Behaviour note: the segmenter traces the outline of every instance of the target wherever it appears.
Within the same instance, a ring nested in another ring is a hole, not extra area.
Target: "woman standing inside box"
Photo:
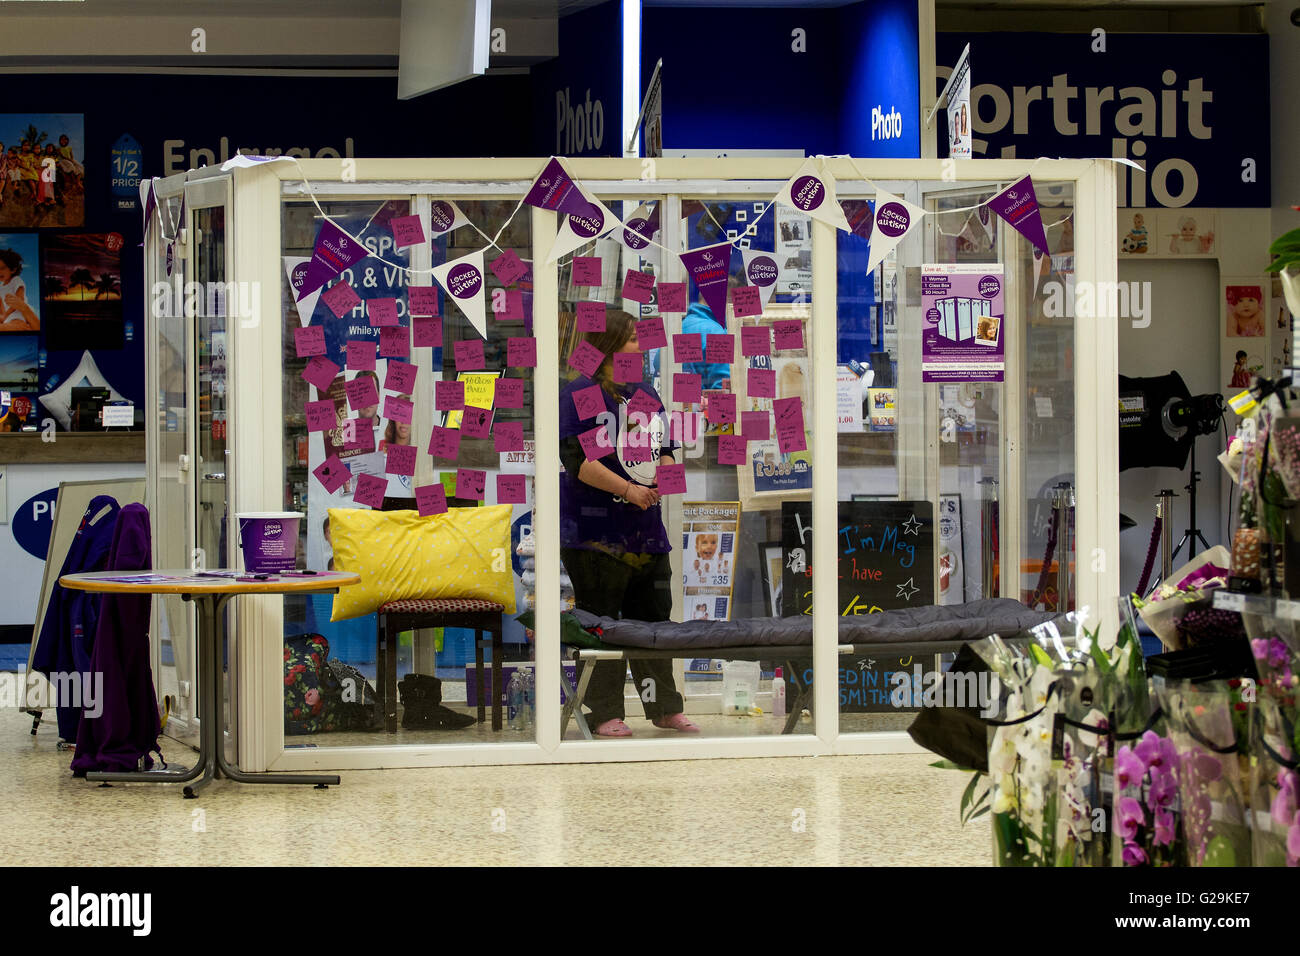
[[[647,383],[614,383],[613,356],[620,353],[641,355],[633,317],[622,311],[607,311],[604,331],[585,333],[585,340],[605,357],[593,376],[578,375],[560,391],[560,457],[565,469],[561,477],[561,558],[574,586],[576,607],[597,615],[652,621],[668,620],[672,606],[670,543],[663,523],[655,476],[658,464],[673,464],[674,446],[665,441],[663,416],[644,417],[628,410],[628,403],[641,389],[663,407],[660,398]],[[670,659],[633,660],[629,662],[646,717],[659,728],[698,733],[699,728],[685,716],[683,699],[675,686]],[[632,732],[624,721],[624,661],[582,662],[594,668],[585,701],[597,737],[628,737]],[[584,417],[575,406],[574,396],[593,386],[598,387],[603,407]],[[603,425],[606,438],[596,460],[589,460],[578,437]]]

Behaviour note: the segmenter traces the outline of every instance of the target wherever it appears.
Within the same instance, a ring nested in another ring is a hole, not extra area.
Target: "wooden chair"
[[[478,688],[477,720],[485,722],[485,684],[484,649],[490,646],[492,654],[492,730],[502,730],[501,694],[502,626],[503,605],[482,599],[466,598],[426,599],[396,599],[383,605],[378,610],[377,641],[377,695],[388,733],[397,733],[397,679],[396,672],[398,635],[403,631],[442,627],[464,628],[475,632],[475,653]]]

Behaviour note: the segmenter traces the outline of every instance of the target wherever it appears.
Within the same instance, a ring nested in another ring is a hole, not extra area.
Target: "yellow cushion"
[[[515,590],[510,558],[511,505],[483,507],[452,508],[443,514],[422,518],[417,511],[377,511],[366,509],[328,509],[335,569],[360,574],[359,584],[343,588],[334,596],[331,622],[367,615],[389,601],[411,598],[480,598],[504,605],[506,613],[515,613]]]

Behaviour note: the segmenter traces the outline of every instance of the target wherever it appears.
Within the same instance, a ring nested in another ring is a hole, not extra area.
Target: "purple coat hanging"
[[[56,700],[59,735],[65,741],[76,742],[81,714],[81,699],[85,697],[85,677],[90,674],[90,661],[102,595],[64,588],[55,582],[33,658],[32,669],[45,675],[66,698],[71,691],[73,680],[77,682],[77,700]],[[105,570],[120,508],[115,498],[101,494],[91,500],[67,553],[60,574],[85,573]]]
[[[102,689],[94,712],[86,709],[81,721],[71,768],[76,777],[90,771],[131,771],[153,767],[152,751],[157,751],[161,729],[150,663],[149,627],[151,600],[149,595],[104,594],[90,665],[91,674],[102,675]],[[151,570],[151,538],[149,514],[142,504],[129,504],[121,510],[114,532],[108,570],[127,572]]]

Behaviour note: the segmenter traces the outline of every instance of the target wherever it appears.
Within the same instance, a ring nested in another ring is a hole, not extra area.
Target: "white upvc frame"
[[[239,706],[239,760],[252,771],[780,756],[913,751],[915,747],[903,732],[846,734],[839,732],[836,681],[815,681],[815,733],[737,738],[683,738],[608,742],[559,740],[559,615],[557,562],[537,562],[538,739],[506,743],[305,748],[285,750],[282,717],[282,602],[275,598],[242,598],[237,607]],[[283,499],[281,376],[281,200],[305,195],[303,176],[320,198],[434,194],[452,196],[522,195],[545,162],[540,159],[368,159],[356,161],[313,159],[234,170],[230,279],[257,284],[257,314],[233,330],[229,366],[249,388],[231,390],[230,438],[237,451],[231,496],[233,510],[280,509]],[[1077,534],[1079,562],[1077,602],[1114,631],[1118,586],[1117,325],[1113,319],[1075,327]],[[1110,162],[1085,160],[858,160],[829,158],[825,170],[843,184],[842,195],[863,194],[860,172],[874,181],[1008,183],[1027,175],[1075,184],[1076,281],[1114,281],[1116,246],[1114,169]],[[822,344],[813,355],[814,591],[834,594],[837,445],[834,386],[836,311],[835,236],[831,228],[817,223],[813,233],[813,340]],[[802,159],[656,159],[648,171],[640,159],[566,159],[570,174],[603,198],[756,193],[770,196],[796,171]],[[558,377],[539,373],[534,383],[538,502],[558,501]],[[815,603],[814,672],[833,675],[837,666],[834,604]],[[557,270],[534,271],[534,328],[556,328],[559,298]],[[534,526],[540,554],[558,554],[559,523],[555,508],[541,507]],[[534,249],[545,250],[555,232],[555,214],[531,209]],[[538,340],[539,370],[560,368],[557,340],[542,333]]]

